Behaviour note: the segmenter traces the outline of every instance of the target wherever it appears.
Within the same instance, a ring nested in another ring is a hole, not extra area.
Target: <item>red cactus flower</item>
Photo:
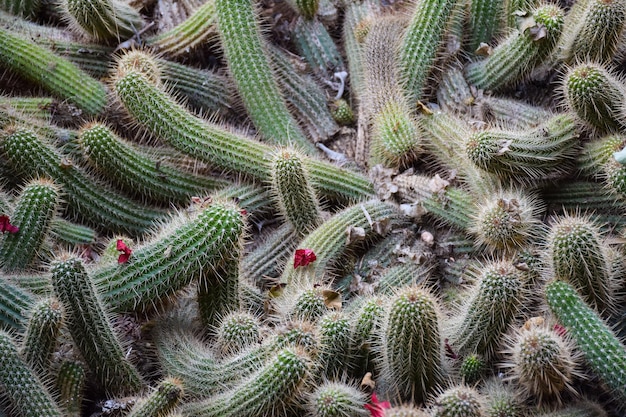
[[[371,404],[365,404],[364,406],[370,413],[372,417],[384,417],[385,413],[385,409],[391,408],[391,404],[387,401],[379,402],[375,392],[373,392],[371,398]]]
[[[0,232],[4,233],[7,232],[11,234],[13,234],[18,233],[19,229],[17,226],[11,224],[10,222],[10,218],[6,215],[0,215]]]
[[[116,249],[121,252],[123,252],[119,255],[118,260],[118,264],[122,264],[127,262],[131,256],[132,250],[124,243],[122,239],[117,239]]]
[[[294,257],[294,269],[300,266],[305,266],[313,262],[317,259],[315,253],[310,249],[296,249]]]
[[[567,333],[567,329],[563,326],[557,323],[558,324],[554,324],[553,329],[559,336],[564,337]]]

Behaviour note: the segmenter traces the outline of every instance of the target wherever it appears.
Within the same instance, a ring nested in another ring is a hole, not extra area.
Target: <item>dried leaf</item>
[[[322,295],[324,299],[324,304],[330,309],[341,310],[342,304],[341,294],[338,292],[330,290],[322,290]]]
[[[362,241],[364,240],[366,235],[365,230],[365,229],[361,227],[349,226],[346,230],[347,239],[345,244],[349,245],[352,243]]]
[[[491,55],[493,51],[493,48],[489,45],[487,43],[481,42],[478,48],[476,49],[475,54],[479,56],[486,56],[486,57]]]

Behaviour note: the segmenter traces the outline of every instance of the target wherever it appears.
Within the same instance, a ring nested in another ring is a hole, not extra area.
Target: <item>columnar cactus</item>
[[[154,391],[148,396],[139,400],[133,407],[127,417],[164,417],[171,414],[168,413],[175,408],[182,398],[184,394],[184,388],[179,380],[175,378],[167,378],[160,382]]]
[[[63,306],[66,316],[67,325],[73,340],[87,364],[91,372],[95,374],[99,383],[108,391],[112,393],[130,393],[137,392],[142,385],[142,381],[138,372],[126,358],[120,341],[115,333],[111,320],[104,307],[97,291],[81,260],[76,258],[55,261],[51,267],[52,281],[56,295]]]
[[[435,399],[433,413],[433,417],[479,417],[484,415],[484,400],[480,394],[474,389],[466,386],[461,385],[452,387],[447,389],[443,392]]]
[[[68,360],[62,363],[59,369],[55,383],[56,388],[59,394],[59,403],[68,417],[80,417],[81,413],[83,396],[83,391],[86,381],[86,373],[83,365],[79,362]]]
[[[242,351],[251,346],[257,345],[261,340],[261,332],[259,320],[255,317],[248,313],[240,312],[232,312],[223,318],[216,332],[216,349],[222,356],[232,356]]]
[[[365,396],[361,391],[350,385],[337,382],[325,382],[316,388],[308,397],[306,405],[306,409],[311,417],[363,417],[367,416],[367,411],[364,406],[366,401]]]
[[[22,344],[20,352],[24,359],[41,378],[45,377],[48,372],[51,359],[57,344],[63,318],[60,303],[53,298],[48,298],[40,300],[32,309],[31,313]]]
[[[126,2],[118,0],[95,0],[91,1],[79,0],[63,0],[61,3],[61,9],[64,17],[71,27],[80,32],[84,33],[97,40],[112,41],[123,42],[132,36],[142,28],[143,22],[139,12],[132,7]]]

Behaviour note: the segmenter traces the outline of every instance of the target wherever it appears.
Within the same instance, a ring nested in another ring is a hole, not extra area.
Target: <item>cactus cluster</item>
[[[626,0],[291,0],[271,2],[256,0],[0,0],[0,416],[263,417],[468,417],[623,416],[626,411],[626,273],[626,71]]]

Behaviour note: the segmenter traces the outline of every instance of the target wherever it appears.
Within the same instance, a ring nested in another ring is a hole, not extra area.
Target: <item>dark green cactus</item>
[[[49,366],[58,341],[58,337],[60,333],[63,317],[60,303],[53,298],[47,298],[40,301],[32,307],[31,313],[22,344],[20,352],[24,359],[41,378],[45,377],[49,370]]]
[[[184,388],[180,380],[173,378],[167,378],[160,382],[154,391],[148,396],[139,400],[133,407],[127,417],[166,417],[176,406],[184,396]]]

